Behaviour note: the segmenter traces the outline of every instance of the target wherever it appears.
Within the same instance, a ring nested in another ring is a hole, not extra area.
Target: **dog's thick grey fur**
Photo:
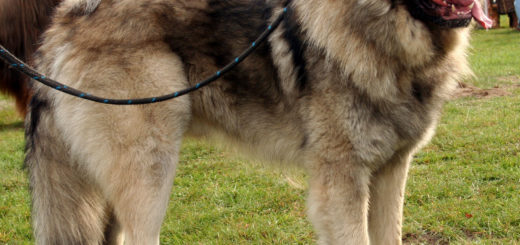
[[[308,213],[322,244],[400,244],[404,189],[409,165],[413,153],[431,138],[443,104],[457,80],[468,71],[465,55],[468,28],[441,28],[410,16],[407,5],[398,0],[292,0],[283,23],[257,52],[215,84],[176,100],[145,106],[115,106],[98,104],[62,94],[42,86],[36,86],[30,114],[26,122],[27,160],[32,190],[34,226],[37,244],[141,244],[158,244],[160,227],[164,217],[174,176],[182,137],[187,135],[221,139],[266,160],[298,164],[309,171]],[[96,95],[115,98],[150,97],[185,88],[214,73],[248,46],[282,10],[285,2],[272,0],[65,0],[58,8],[52,26],[47,32],[35,58],[38,68],[49,77]]]

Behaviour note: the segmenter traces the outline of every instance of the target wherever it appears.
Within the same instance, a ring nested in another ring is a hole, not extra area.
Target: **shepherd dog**
[[[40,34],[44,31],[49,24],[51,19],[52,13],[55,7],[62,0],[2,0],[0,3],[0,43],[19,57],[25,60],[29,59],[37,48]],[[29,79],[16,71],[8,69],[8,64],[0,63],[0,91],[15,98],[16,107],[20,115],[25,116],[27,112],[27,107],[29,103],[31,95],[29,83]]]
[[[174,100],[147,105],[110,105],[83,100],[35,83],[26,126],[26,165],[28,169],[32,194],[32,214],[36,244],[159,244],[159,233],[167,208],[183,137],[199,137],[219,144],[230,145],[256,158],[284,165],[295,165],[307,170],[309,182],[307,212],[320,244],[400,244],[405,183],[412,156],[431,139],[445,102],[459,80],[471,73],[466,58],[470,21],[483,13],[479,4],[470,0],[114,0],[65,0],[58,6],[50,28],[44,33],[42,43],[34,58],[36,67],[47,76],[93,95],[120,99],[156,96],[194,86],[200,81],[214,74],[248,47],[281,14],[286,12],[281,24],[249,57],[215,83]]]

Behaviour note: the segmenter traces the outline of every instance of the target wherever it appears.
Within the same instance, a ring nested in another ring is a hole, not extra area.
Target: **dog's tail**
[[[45,29],[49,23],[54,9],[62,0],[26,0],[22,1],[16,0],[2,0],[0,3],[0,43],[9,50],[25,61],[30,61],[32,55],[38,47],[39,36]],[[31,95],[28,83],[29,79],[18,72],[10,69],[7,64],[2,63],[0,66],[0,91],[10,95],[15,98],[18,111],[24,116],[27,111],[27,105]]]

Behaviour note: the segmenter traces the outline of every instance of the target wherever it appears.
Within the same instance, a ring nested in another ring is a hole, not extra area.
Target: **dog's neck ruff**
[[[197,90],[208,85],[217,80],[235,67],[243,61],[259,46],[264,42],[281,23],[287,12],[287,6],[285,6],[281,14],[276,18],[272,24],[267,26],[266,30],[244,51],[231,62],[221,69],[217,71],[211,76],[191,87],[172,93],[156,97],[128,99],[114,99],[99,97],[65,85],[57,81],[48,78],[29,66],[11,53],[0,44],[0,59],[7,63],[12,68],[30,77],[36,81],[54,89],[79,98],[105,104],[122,105],[127,105],[150,104],[173,99]]]

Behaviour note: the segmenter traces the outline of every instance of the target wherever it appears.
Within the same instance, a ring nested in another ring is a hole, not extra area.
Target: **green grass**
[[[507,29],[489,31],[477,30],[473,35],[470,61],[477,78],[465,82],[484,88],[503,86],[510,92],[510,96],[491,98],[461,98],[445,105],[445,113],[432,142],[417,155],[411,168],[407,188],[403,231],[406,243],[419,244],[519,244],[520,238],[520,90],[510,85],[520,84],[520,33]],[[178,172],[165,222],[162,228],[161,243],[166,244],[302,244],[316,243],[311,226],[305,217],[305,190],[298,185],[290,184],[292,178],[305,187],[304,177],[299,173],[289,174],[290,178],[279,171],[267,169],[236,158],[227,153],[200,142],[189,140],[184,143]],[[27,180],[23,167],[23,124],[16,114],[8,98],[0,96],[0,244],[32,244],[30,220],[30,200]]]
[[[520,94],[517,90],[514,96],[482,100],[474,99],[466,99],[455,101],[447,105],[445,116],[437,131],[437,135],[429,146],[417,155],[411,172],[406,195],[405,223],[404,232],[414,234],[435,234],[440,241],[451,242],[457,241],[475,242],[479,240],[507,242],[520,241],[520,152]]]
[[[168,212],[168,218],[163,228],[162,239],[163,244],[192,244],[196,243],[205,244],[221,243],[228,244],[248,243],[252,241],[280,244],[291,242],[307,243],[313,236],[305,219],[304,202],[304,190],[291,188],[280,174],[275,171],[269,171],[252,167],[208,146],[188,140],[183,149],[183,157],[172,195],[172,200]]]
[[[30,222],[30,200],[26,175],[23,170],[23,165],[22,160],[24,156],[23,125],[13,108],[13,104],[8,102],[6,97],[0,95],[0,244],[9,243],[18,243],[31,240],[32,236]]]
[[[501,29],[490,31],[476,31],[473,36],[473,44],[471,65],[478,78],[475,82],[475,85],[485,88],[493,87],[499,85],[509,85],[514,83],[518,84],[520,80],[520,57],[518,53],[520,46],[519,32],[512,29]]]
[[[471,59],[470,60],[471,66],[477,77],[473,84],[482,88],[488,88],[500,85],[520,84],[520,57],[519,53],[520,45],[520,32],[510,28],[505,28],[508,21],[505,15],[501,15],[501,25],[503,28],[489,31],[481,30],[477,30],[473,32],[472,39]]]

